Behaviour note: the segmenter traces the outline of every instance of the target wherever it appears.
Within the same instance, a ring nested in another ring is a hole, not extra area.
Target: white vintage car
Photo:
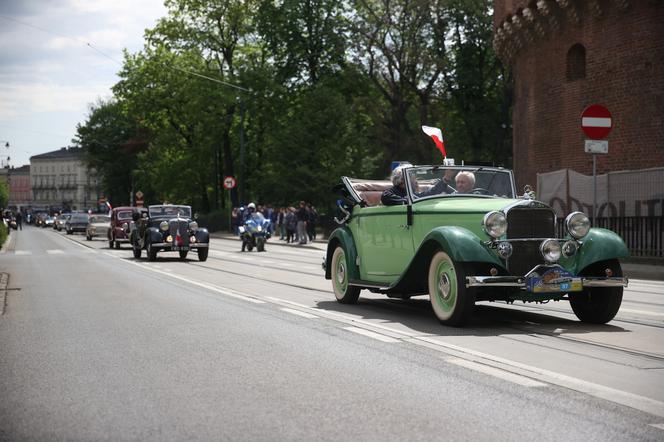
[[[110,220],[110,216],[106,215],[90,215],[88,223],[86,229],[86,240],[92,240],[95,236],[100,236],[104,238],[108,238],[108,233],[110,229],[111,224]]]

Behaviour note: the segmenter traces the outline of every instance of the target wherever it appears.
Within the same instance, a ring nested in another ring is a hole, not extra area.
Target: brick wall
[[[585,5],[580,8],[581,23],[562,20],[561,26],[524,46],[511,60],[515,81],[515,91],[513,116],[514,154],[514,169],[519,186],[536,183],[536,174],[569,167],[583,174],[592,174],[592,156],[583,151],[585,136],[580,127],[580,114],[589,104],[603,104],[612,112],[614,128],[609,136],[609,155],[597,155],[598,173],[620,170],[633,170],[664,165],[664,1],[632,0],[626,9],[619,8],[615,2],[603,1],[601,15],[594,14]],[[578,42],[586,49],[586,78],[574,81],[566,81],[566,61],[567,51]],[[494,1],[497,24],[511,12],[506,6],[525,5],[526,1]]]

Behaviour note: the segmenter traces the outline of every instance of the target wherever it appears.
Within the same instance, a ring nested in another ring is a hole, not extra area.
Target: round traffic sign
[[[611,114],[607,108],[600,105],[595,104],[586,108],[583,112],[581,118],[581,127],[585,134],[591,139],[603,139],[611,132],[612,126],[612,118]]]
[[[223,181],[223,185],[225,189],[229,189],[229,190],[235,187],[236,185],[236,181],[234,177],[232,176],[226,176]]]

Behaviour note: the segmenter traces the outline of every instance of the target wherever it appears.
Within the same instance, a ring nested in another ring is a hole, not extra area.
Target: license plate
[[[549,269],[541,275],[536,274],[529,276],[526,280],[526,286],[528,291],[532,293],[561,293],[581,291],[583,288],[581,278],[576,278],[572,276],[572,274],[563,269]]]
[[[189,249],[189,247],[187,246],[172,246],[171,249],[173,251],[188,251]]]

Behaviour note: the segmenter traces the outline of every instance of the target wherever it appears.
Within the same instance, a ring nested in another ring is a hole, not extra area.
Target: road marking
[[[310,319],[314,319],[319,318],[318,316],[304,312],[298,310],[287,308],[281,308],[282,311],[295,315]]]
[[[664,424],[649,424],[650,426],[660,429],[664,430]]]
[[[17,250],[16,252],[15,250],[15,255],[31,255],[32,253],[31,251],[23,250]]]
[[[664,313],[654,312],[645,311],[641,310],[637,310],[621,308],[618,313],[631,313],[644,315],[653,316],[664,317]]]
[[[453,364],[479,372],[491,376],[527,387],[544,387],[548,385],[534,380],[523,376],[517,375],[507,371],[464,359],[458,358],[447,358],[446,361]]]
[[[409,342],[419,343],[430,348],[439,350],[454,356],[488,365],[531,378],[535,378],[547,383],[577,391],[655,415],[664,418],[664,402],[635,394],[615,389],[537,367],[525,364],[440,341],[434,337],[421,336],[405,340]]]
[[[55,249],[51,250],[46,250],[47,254],[64,254],[64,251],[59,249]]]
[[[399,342],[399,340],[377,333],[362,328],[352,327],[343,327],[345,330],[365,336],[374,339],[384,342],[389,343],[395,343]]]

